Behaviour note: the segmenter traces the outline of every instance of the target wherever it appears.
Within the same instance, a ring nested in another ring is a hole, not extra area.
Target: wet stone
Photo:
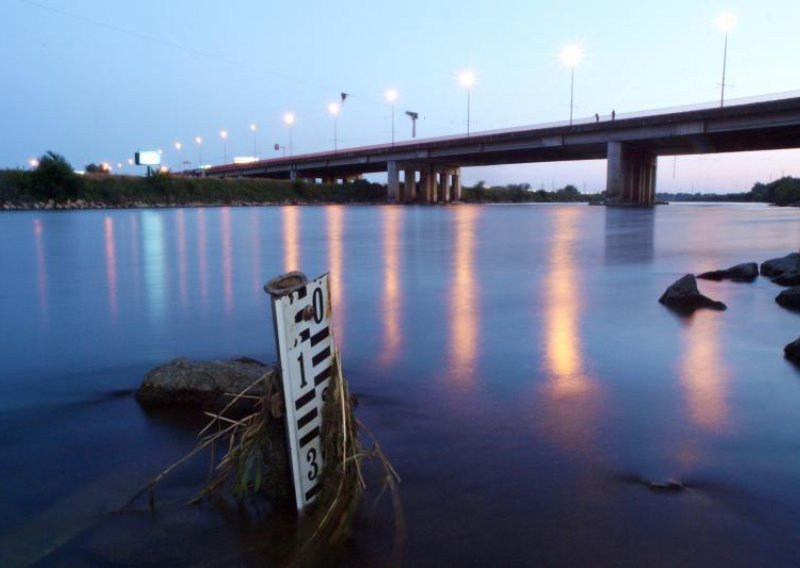
[[[717,310],[724,310],[728,307],[722,302],[711,299],[701,293],[698,288],[695,276],[691,274],[687,274],[679,279],[669,286],[659,299],[659,302],[672,309],[681,313],[688,314],[700,308],[707,308]]]

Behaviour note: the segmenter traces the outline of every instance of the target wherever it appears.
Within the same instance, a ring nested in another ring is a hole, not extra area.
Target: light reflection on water
[[[330,286],[331,302],[334,307],[334,325],[335,329],[334,336],[337,346],[342,350],[345,346],[344,340],[345,320],[345,315],[347,311],[347,306],[344,293],[343,276],[345,270],[344,259],[344,246],[343,235],[345,207],[338,205],[330,205],[325,208],[327,219],[328,265],[328,270],[330,274]],[[307,274],[310,278],[314,278],[317,274]]]
[[[730,427],[729,420],[730,413],[727,402],[727,392],[730,375],[727,363],[723,357],[723,348],[720,335],[720,329],[722,314],[716,313],[705,313],[689,321],[684,335],[685,349],[680,365],[681,384],[685,390],[686,406],[686,414],[693,423],[702,429],[721,432]]]
[[[475,364],[479,354],[480,331],[478,294],[479,290],[475,274],[476,225],[482,210],[475,207],[456,207],[453,220],[454,228],[452,237],[454,242],[452,287],[447,287],[447,295],[450,299],[448,360],[450,379],[463,386],[472,384],[475,379]]]
[[[383,330],[384,336],[379,361],[381,365],[389,365],[397,359],[402,345],[402,304],[401,273],[402,253],[401,244],[404,208],[391,206],[383,208],[383,257],[384,261],[383,288]]]
[[[146,480],[157,472],[140,464],[173,461],[194,443],[194,431],[141,413],[132,398],[72,408],[65,401],[98,400],[111,389],[133,389],[152,365],[180,355],[208,359],[251,355],[268,361],[274,357],[268,301],[260,286],[278,271],[300,269],[312,277],[329,270],[338,344],[347,344],[344,362],[354,392],[365,395],[357,413],[383,442],[402,478],[409,533],[406,557],[409,565],[481,564],[613,564],[625,558],[632,564],[789,564],[800,533],[800,462],[794,457],[800,444],[800,373],[782,359],[780,350],[793,336],[798,316],[775,307],[776,286],[760,278],[755,284],[701,283],[701,290],[730,304],[727,312],[699,311],[691,319],[678,318],[656,302],[663,289],[683,273],[785,254],[796,248],[797,212],[755,206],[671,207],[642,212],[575,206],[332,207],[1,214],[0,243],[3,354],[6,370],[0,383],[0,463],[10,496],[0,519],[1,542],[15,542],[20,518],[43,522],[52,503],[94,478],[104,478],[110,465],[96,455],[114,456],[114,471]],[[65,545],[61,565],[115,558],[112,543],[123,541],[132,559],[162,533],[169,549],[206,542],[189,521],[176,532],[151,530],[160,519],[100,521],[102,538]],[[379,508],[366,510],[346,565],[380,565],[391,518]],[[692,489],[667,497],[615,479],[667,478],[678,473]],[[233,537],[218,546],[221,558],[238,558],[256,539],[234,522],[222,525]],[[52,474],[42,487],[29,484],[43,469]],[[742,225],[749,228],[746,253],[738,249]],[[48,424],[41,422],[41,405],[47,406]],[[51,471],[54,452],[59,455],[58,472]],[[720,553],[723,540],[733,556]],[[155,443],[164,455],[151,455]]]

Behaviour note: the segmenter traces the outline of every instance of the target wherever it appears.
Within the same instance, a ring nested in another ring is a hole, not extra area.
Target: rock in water
[[[777,277],[786,272],[796,272],[800,270],[800,253],[796,252],[793,252],[784,257],[770,259],[762,263],[760,268],[762,276],[773,277]]]
[[[739,282],[751,282],[756,279],[759,273],[758,265],[754,262],[748,262],[735,265],[727,269],[706,272],[698,275],[697,278],[715,280],[719,280],[728,279]]]
[[[784,290],[778,294],[775,300],[778,304],[788,309],[800,311],[800,286],[797,286]]]
[[[784,286],[796,286],[800,285],[800,269],[786,271],[775,277],[771,280],[775,283]]]
[[[267,381],[250,390],[247,394],[262,396],[265,392],[266,384],[277,377],[277,369],[252,359],[244,358],[226,361],[193,362],[185,358],[177,358],[148,372],[136,393],[137,400],[143,405],[196,407],[220,409],[233,399],[228,394],[238,394],[254,383],[265,374],[270,374]]]
[[[666,306],[681,312],[690,313],[699,308],[708,308],[718,310],[724,310],[727,308],[725,304],[721,302],[713,300],[700,293],[697,286],[695,276],[691,274],[687,274],[679,279],[666,289],[663,295],[659,298],[659,302]]]
[[[786,345],[784,349],[784,356],[788,359],[799,365],[800,365],[800,337],[794,341]]]

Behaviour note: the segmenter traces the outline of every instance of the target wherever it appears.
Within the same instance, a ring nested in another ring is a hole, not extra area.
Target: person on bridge
[[[599,123],[600,118],[598,113],[595,113],[595,117],[596,123]]]

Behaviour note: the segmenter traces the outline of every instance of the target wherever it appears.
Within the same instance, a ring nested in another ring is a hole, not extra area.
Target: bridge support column
[[[433,203],[433,194],[434,176],[432,168],[428,165],[423,165],[420,171],[420,190],[418,196],[418,201],[425,203]]]
[[[450,189],[450,201],[460,201],[462,196],[461,193],[461,177],[460,168],[453,170],[452,179]]]
[[[292,168],[289,173],[289,180],[292,181],[296,181],[298,178],[297,174],[297,170],[294,168]]]
[[[397,202],[399,197],[399,169],[396,161],[389,161],[387,165],[388,180],[387,184],[388,194],[388,202]]]
[[[608,143],[607,158],[607,203],[613,205],[652,206],[655,201],[656,174],[657,166],[657,156],[650,152],[622,142],[613,141]]]
[[[448,184],[449,178],[449,171],[446,169],[444,169],[439,171],[438,194],[438,201],[441,203],[447,203],[449,200],[449,188]]]
[[[404,185],[402,197],[403,202],[407,203],[415,201],[417,192],[416,191],[416,169],[407,166],[404,171]]]

